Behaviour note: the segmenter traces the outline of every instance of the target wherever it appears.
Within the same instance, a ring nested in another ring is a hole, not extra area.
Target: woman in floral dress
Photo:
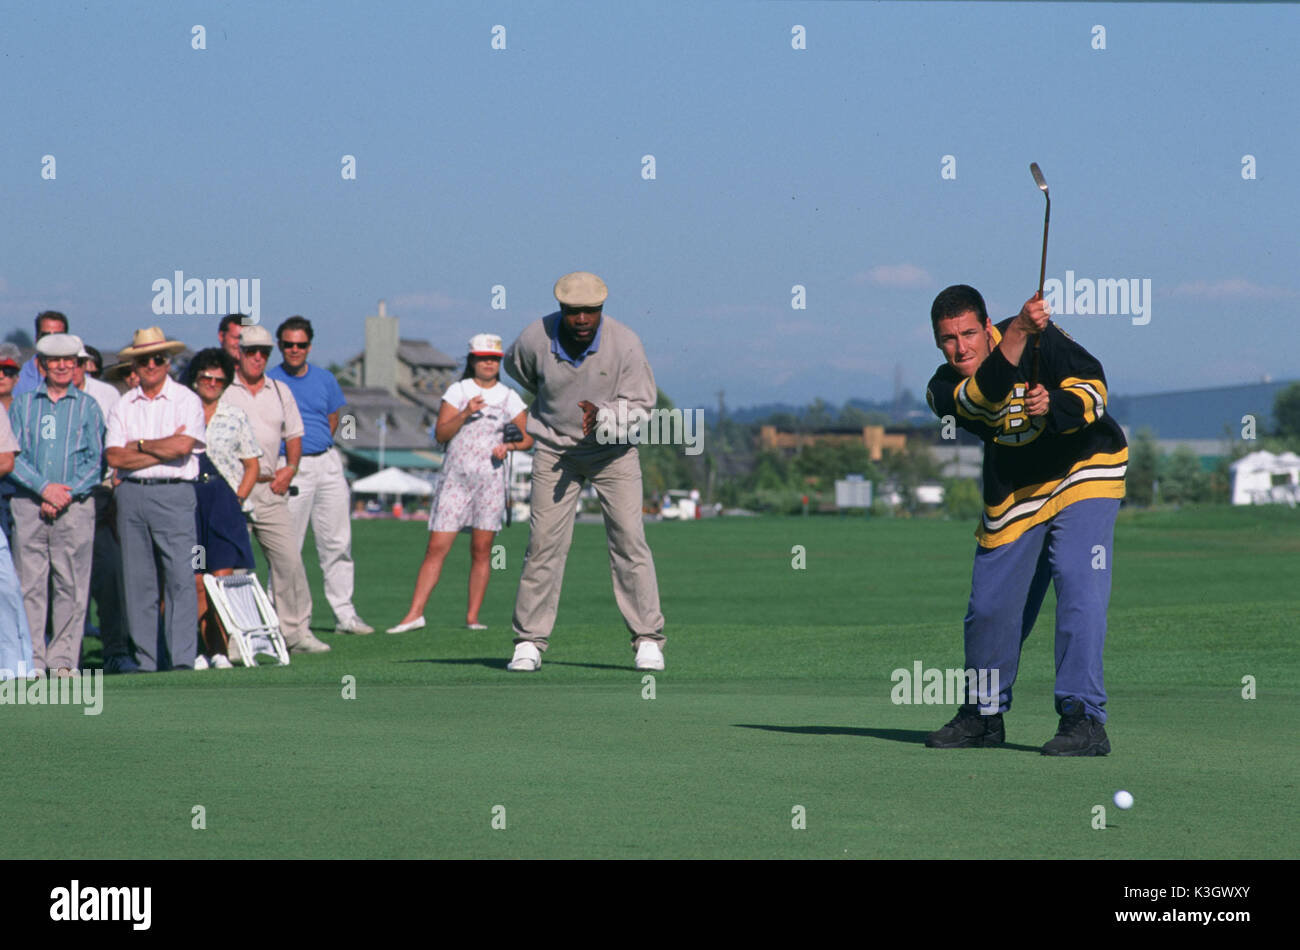
[[[436,440],[447,445],[439,487],[434,493],[429,522],[430,535],[409,609],[403,620],[386,632],[400,633],[425,627],[424,609],[439,580],[442,565],[458,533],[467,527],[472,530],[467,627],[476,630],[486,629],[478,617],[489,581],[491,548],[505,516],[505,490],[504,459],[509,452],[531,449],[533,438],[525,432],[527,411],[520,396],[498,380],[503,350],[501,337],[480,333],[470,340],[470,350],[464,375],[444,393],[435,433]],[[507,444],[502,436],[508,423],[516,425],[524,438]]]

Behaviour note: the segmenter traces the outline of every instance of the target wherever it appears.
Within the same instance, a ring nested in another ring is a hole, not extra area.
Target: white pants
[[[289,509],[297,545],[301,552],[309,521],[312,528],[324,581],[324,592],[338,623],[342,623],[358,617],[352,602],[354,586],[354,564],[351,552],[350,490],[345,477],[341,454],[336,447],[322,454],[314,456],[303,456],[292,484],[298,488],[300,494],[289,497]]]

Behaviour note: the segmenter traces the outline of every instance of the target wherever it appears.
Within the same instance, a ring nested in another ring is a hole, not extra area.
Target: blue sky
[[[896,372],[918,394],[939,360],[928,326],[929,303],[943,286],[964,281],[982,289],[994,318],[1011,315],[1037,287],[1043,204],[1027,166],[1039,161],[1053,193],[1048,278],[1151,280],[1150,323],[1137,326],[1129,315],[1061,315],[1057,321],[1104,362],[1113,392],[1129,394],[1299,376],[1300,255],[1295,230],[1300,162],[1299,8],[1287,5],[848,3],[242,3],[80,4],[53,2],[10,8],[0,46],[0,208],[0,330],[29,325],[38,309],[63,309],[89,343],[123,347],[136,327],[158,324],[195,347],[215,341],[216,316],[152,314],[154,279],[259,277],[264,324],[301,312],[318,328],[313,361],[341,360],[362,348],[364,318],[385,297],[403,332],[460,357],[473,332],[497,332],[508,339],[555,306],[550,287],[563,272],[592,269],[610,285],[607,312],[640,332],[660,385],[680,406],[713,406],[721,388],[729,405],[890,397]],[[342,156],[356,156],[356,180],[341,178]],[[506,287],[506,310],[491,309],[493,286]],[[193,25],[205,27],[206,50],[191,49]],[[806,287],[806,309],[791,308],[793,286]],[[505,26],[506,50],[490,48],[495,25]],[[792,49],[793,26],[806,28],[806,50]],[[42,179],[43,156],[54,155],[56,178]],[[642,156],[654,155],[655,179],[644,180]],[[1104,26],[1106,49],[1093,49],[1094,26]],[[956,178],[942,178],[944,155],[954,157]],[[1258,177],[1242,179],[1247,154]]]

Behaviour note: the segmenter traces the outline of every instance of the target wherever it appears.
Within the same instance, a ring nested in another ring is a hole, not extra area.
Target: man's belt
[[[318,452],[304,452],[303,455],[305,457],[317,457],[328,453],[334,446],[330,446],[325,449]]]
[[[195,480],[182,478],[134,478],[128,477],[123,480],[134,484],[145,485],[182,484],[193,484]]]

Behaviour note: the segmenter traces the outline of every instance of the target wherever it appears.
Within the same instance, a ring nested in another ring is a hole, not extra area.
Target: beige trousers
[[[73,502],[52,522],[46,521],[40,514],[40,503],[24,495],[15,495],[11,500],[14,529],[13,557],[21,585],[33,646],[33,665],[39,669],[79,669],[86,608],[88,604],[95,525],[95,503],[90,496]],[[51,623],[52,632],[48,646],[45,640],[47,617]]]
[[[249,529],[261,547],[269,567],[269,588],[285,641],[291,647],[309,633],[312,610],[311,594],[301,555],[301,546],[296,537],[286,496],[271,493],[269,483],[258,483],[249,496],[254,504]]]
[[[530,535],[513,616],[514,642],[530,641],[545,652],[556,618],[565,564],[572,539],[578,495],[586,480],[590,480],[600,500],[605,523],[615,598],[636,647],[643,639],[665,644],[656,574],[651,552],[645,538],[642,511],[642,479],[637,450],[630,445],[599,454],[558,453],[538,445],[535,453],[531,489]]]

